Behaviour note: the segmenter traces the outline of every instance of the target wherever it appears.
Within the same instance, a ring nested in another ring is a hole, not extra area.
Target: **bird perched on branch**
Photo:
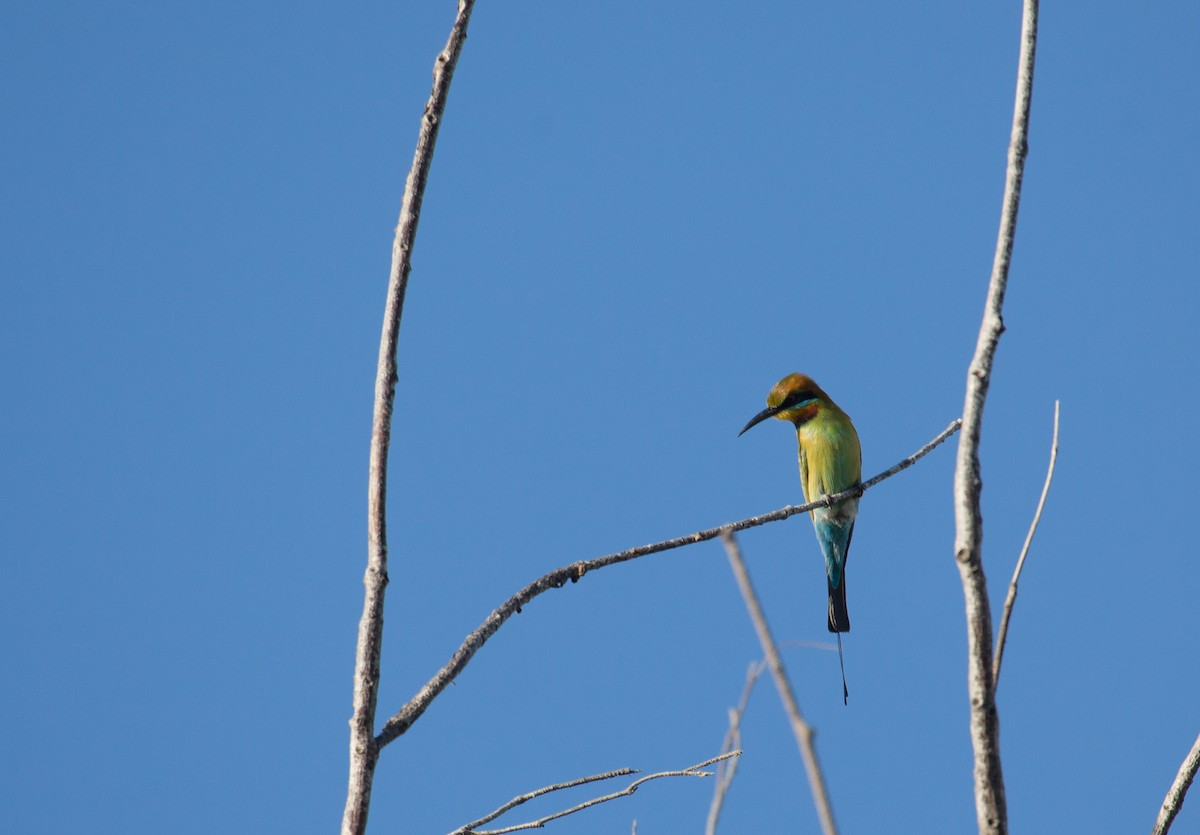
[[[804,496],[807,502],[850,489],[861,482],[861,452],[859,438],[850,417],[808,376],[794,373],[783,378],[772,389],[767,398],[767,407],[748,422],[739,435],[768,418],[790,421],[795,426],[799,448],[799,469]],[[828,584],[828,630],[832,632],[839,633],[850,631],[850,622],[847,610],[845,568],[859,503],[856,497],[842,500],[832,506],[814,509],[811,514],[817,538],[825,560]]]

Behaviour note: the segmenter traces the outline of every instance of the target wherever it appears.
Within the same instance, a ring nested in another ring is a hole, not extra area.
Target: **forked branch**
[[[760,661],[750,665],[744,687],[737,706],[729,710],[729,726],[722,747],[722,754],[741,748],[741,724],[755,685],[765,668],[765,662]],[[706,823],[705,835],[716,835],[717,824],[734,777],[739,760],[735,758],[721,763],[717,769],[713,797]]]
[[[447,663],[399,712],[389,719],[375,740],[377,747],[382,748],[403,734],[422,715],[429,705],[462,671],[474,655],[506,621],[536,597],[549,590],[563,587],[567,582],[576,582],[589,572],[641,557],[716,538],[724,530],[738,531],[780,520],[821,507],[827,507],[846,498],[858,496],[875,485],[909,467],[957,431],[962,421],[955,420],[936,437],[911,456],[857,487],[798,506],[788,506],[772,512],[660,542],[633,548],[598,558],[576,562],[546,574],[520,590],[489,615],[482,624],[469,635]]]
[[[741,755],[740,749],[722,754],[681,770],[665,771],[647,775],[636,780],[622,790],[588,800],[564,810],[527,822],[493,830],[480,830],[479,827],[497,818],[511,809],[537,797],[557,791],[591,783],[639,773],[637,770],[626,768],[549,786],[520,795],[487,815],[453,831],[450,835],[500,835],[517,831],[542,828],[549,822],[578,812],[596,805],[622,797],[633,795],[642,784],[652,780],[668,777],[704,777],[713,776],[711,772],[702,771],[705,767]]]

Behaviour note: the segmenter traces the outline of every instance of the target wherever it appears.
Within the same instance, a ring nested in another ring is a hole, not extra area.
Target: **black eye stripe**
[[[810,390],[803,390],[805,391],[795,392],[788,395],[781,404],[780,408],[785,409],[793,407],[808,401],[816,400],[816,394]]]

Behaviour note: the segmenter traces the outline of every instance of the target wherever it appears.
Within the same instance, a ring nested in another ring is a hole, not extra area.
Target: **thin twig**
[[[758,661],[750,665],[743,690],[737,706],[729,710],[729,726],[722,745],[722,753],[741,748],[741,722],[746,710],[755,685],[765,668],[765,662]],[[717,770],[713,796],[706,824],[705,835],[715,835],[717,825],[726,797],[735,775],[740,758],[734,758],[721,763]]]
[[[772,675],[803,759],[823,833],[833,835],[837,832],[831,805],[817,757],[813,729],[803,718],[774,640],[731,529],[724,528],[721,535],[732,569],[762,647],[767,665]]]
[[[457,829],[450,835],[464,835],[497,818],[512,809],[542,795],[591,783],[639,773],[636,769],[626,768],[589,776],[567,782],[550,785],[518,796],[488,814]]]
[[[1032,522],[1019,555],[1003,608],[1002,618],[996,641],[996,647],[993,665],[993,690],[997,689],[1010,618],[1018,590],[1018,582],[1035,533],[1039,524],[1055,470],[1058,448],[1059,419],[1060,405],[1056,399],[1055,404],[1052,443],[1047,474]]]
[[[1199,735],[1182,763],[1174,781],[1167,793],[1157,818],[1152,835],[1167,835],[1176,816],[1181,808],[1188,790],[1200,767],[1200,737]]]
[[[981,555],[982,539],[981,482],[979,454],[983,414],[996,348],[1004,328],[1001,314],[1015,237],[1027,142],[1037,36],[1038,0],[1024,0],[1016,93],[1000,226],[983,318],[974,355],[968,371],[963,420],[955,472],[954,499],[956,525],[955,556],[963,586],[968,630],[968,682],[971,738],[974,754],[974,785],[979,833],[1007,833],[1007,812],[999,745],[999,725],[992,672],[992,621]]]
[[[549,590],[563,587],[568,582],[576,582],[589,572],[641,557],[716,538],[726,528],[737,531],[781,520],[822,507],[828,507],[846,498],[859,496],[866,490],[912,465],[958,431],[962,421],[955,420],[936,437],[911,456],[860,486],[798,506],[788,506],[772,512],[660,542],[633,548],[598,558],[576,562],[546,574],[523,588],[490,614],[480,626],[470,633],[442,669],[421,688],[415,696],[388,720],[375,740],[378,747],[382,748],[403,734],[421,716],[431,703],[462,671],[474,655],[506,621],[536,597]]]
[[[830,652],[837,652],[837,644],[828,642],[807,640],[791,640],[778,643],[781,649],[798,648],[811,649]]]
[[[353,715],[350,721],[350,763],[347,798],[342,825],[343,835],[360,835],[365,832],[374,773],[380,751],[374,733],[378,694],[385,589],[388,582],[386,524],[387,467],[392,414],[397,378],[396,349],[411,259],[425,188],[454,70],[463,46],[474,0],[460,0],[454,24],[444,49],[436,57],[433,74],[433,86],[422,117],[416,148],[407,180],[394,241],[377,368],[369,462],[368,517],[368,563],[364,579],[365,591],[364,608],[358,631],[354,679]]]
[[[713,776],[711,772],[700,770],[710,765],[740,755],[742,751],[730,751],[681,770],[667,771],[647,775],[636,780],[623,790],[585,801],[567,809],[543,817],[533,821],[493,830],[484,830],[472,829],[470,825],[454,831],[451,835],[500,835],[523,830],[543,828],[546,823],[575,813],[587,808],[622,797],[633,795],[640,786],[649,781],[666,777],[704,777]],[[533,796],[568,787],[624,774],[639,773],[635,770],[623,769],[618,772],[613,772],[538,790]],[[495,818],[494,814],[486,820]]]

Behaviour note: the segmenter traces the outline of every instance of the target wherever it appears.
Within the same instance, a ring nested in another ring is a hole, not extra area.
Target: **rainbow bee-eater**
[[[774,385],[767,398],[767,407],[748,422],[739,435],[768,418],[790,421],[795,426],[799,449],[799,468],[802,488],[806,503],[847,490],[861,482],[861,452],[859,438],[850,417],[808,376],[793,372]],[[846,563],[859,503],[858,497],[843,500],[830,507],[820,507],[811,512],[817,538],[825,560],[828,585],[828,630],[836,633],[849,632],[850,624],[846,602]]]

